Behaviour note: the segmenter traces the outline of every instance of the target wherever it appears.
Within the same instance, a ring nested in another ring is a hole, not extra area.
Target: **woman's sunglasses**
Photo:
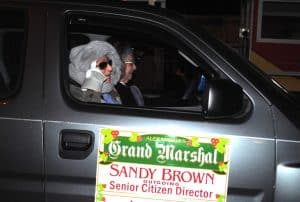
[[[112,66],[112,60],[107,60],[109,61],[99,63],[98,67],[101,69],[102,69],[106,68],[108,64],[111,66]]]

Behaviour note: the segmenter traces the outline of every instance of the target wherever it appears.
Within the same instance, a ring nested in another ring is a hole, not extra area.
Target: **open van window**
[[[173,33],[169,33],[158,27],[152,25],[148,25],[149,27],[142,28],[137,22],[114,22],[113,19],[106,19],[102,16],[97,18],[96,16],[81,16],[69,14],[67,24],[67,39],[66,44],[69,60],[68,68],[69,74],[69,79],[68,88],[72,97],[83,105],[97,104],[102,105],[112,104],[105,100],[102,93],[98,96],[97,100],[87,101],[82,94],[83,78],[82,82],[78,82],[71,76],[75,73],[70,74],[70,68],[73,68],[75,60],[72,52],[80,47],[87,47],[96,41],[108,43],[114,47],[122,63],[121,68],[121,74],[118,81],[113,83],[120,98],[121,102],[116,105],[124,107],[137,107],[185,111],[201,113],[203,110],[203,94],[207,82],[211,80],[226,77],[222,72],[216,72],[217,68],[204,57],[195,56],[188,46],[176,38]],[[126,62],[123,57],[123,49],[121,44],[126,44],[131,50],[134,58],[133,62],[129,60],[129,63],[134,63],[134,70],[131,74],[129,85],[139,89],[135,96],[139,97],[142,101],[135,104],[125,101],[128,99],[122,95],[122,90],[118,89],[118,83],[122,81],[122,76],[124,73],[124,66]],[[80,74],[87,76],[86,72],[89,71],[92,61],[90,61],[84,66],[76,67]],[[76,52],[77,59],[83,55],[87,58],[87,53],[81,54]],[[115,61],[112,59],[112,74],[114,73]],[[147,32],[144,30],[152,30],[152,32]],[[127,25],[132,23],[132,27]]]

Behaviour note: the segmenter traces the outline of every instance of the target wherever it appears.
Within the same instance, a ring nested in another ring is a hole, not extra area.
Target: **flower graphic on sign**
[[[136,132],[132,132],[131,135],[131,137],[129,137],[129,141],[132,142],[138,142],[142,141],[142,136],[140,135]]]
[[[214,172],[221,175],[225,175],[227,171],[228,167],[228,162],[219,162],[218,167],[219,168],[212,171]]]
[[[217,150],[219,153],[224,154],[224,153],[226,150],[226,145],[230,144],[229,143],[229,140],[224,138],[212,138],[211,141],[212,146],[214,146]]]
[[[224,195],[216,194],[217,202],[224,202],[225,198],[225,196]]]
[[[103,162],[107,162],[109,153],[107,152],[100,152],[100,163]]]
[[[106,188],[106,184],[98,184],[97,187],[97,194],[96,198],[97,202],[105,202],[105,198],[103,194],[104,189]]]
[[[215,148],[219,153],[224,154],[226,151],[226,147],[229,143],[229,140],[224,138],[211,138],[211,143],[214,148],[215,146]],[[226,175],[228,167],[228,162],[226,162],[220,161],[218,164],[218,168],[213,170],[213,172],[214,172],[221,175]]]
[[[195,147],[199,147],[200,145],[198,138],[199,139],[198,137],[193,137],[187,141],[187,145],[190,146]]]
[[[114,139],[118,137],[119,133],[119,131],[118,130],[114,130],[106,128],[104,128],[103,130],[102,128],[102,132],[101,130],[103,136],[104,136],[103,140],[104,144],[108,144]]]

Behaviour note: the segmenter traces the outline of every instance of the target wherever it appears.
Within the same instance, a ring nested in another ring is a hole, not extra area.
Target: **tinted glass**
[[[21,10],[9,9],[0,8],[0,98],[6,98],[16,93],[17,90],[20,85],[22,72],[23,69],[25,37],[25,12]]]

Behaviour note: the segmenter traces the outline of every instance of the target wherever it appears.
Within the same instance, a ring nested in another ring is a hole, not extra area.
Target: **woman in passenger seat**
[[[114,86],[119,81],[121,73],[121,61],[119,56],[115,48],[108,43],[103,41],[93,41],[89,43],[84,45],[78,46],[72,49],[70,55],[69,74],[71,78],[79,84],[82,88],[79,88],[71,84],[70,89],[72,95],[81,101],[87,102],[102,103],[117,104],[121,104],[121,100],[119,95],[117,91]]]

